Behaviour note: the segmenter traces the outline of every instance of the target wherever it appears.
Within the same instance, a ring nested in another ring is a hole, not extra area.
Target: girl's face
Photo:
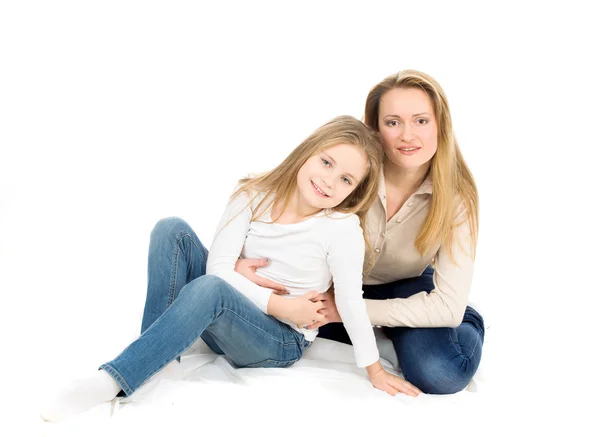
[[[384,151],[387,159],[397,166],[406,169],[416,170],[423,166],[428,165],[437,150],[437,124],[432,105],[428,95],[420,89],[410,88],[395,88],[386,92],[381,99],[379,109],[379,129],[384,147]]]
[[[344,201],[360,183],[366,174],[368,163],[366,153],[356,146],[345,144],[340,144],[331,147],[310,157],[299,170],[297,177],[297,181],[299,197],[307,206],[317,209],[323,209],[334,208]]]

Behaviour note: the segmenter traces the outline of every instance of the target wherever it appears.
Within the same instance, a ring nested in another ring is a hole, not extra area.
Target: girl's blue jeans
[[[151,233],[148,262],[148,286],[141,331],[141,335],[114,359],[100,366],[118,382],[126,396],[130,395],[152,376],[172,361],[176,359],[200,337],[205,341],[214,352],[225,355],[229,362],[238,367],[288,367],[300,359],[304,350],[312,344],[304,336],[287,325],[264,313],[249,299],[218,277],[206,275],[206,263],[208,252],[187,223],[177,218],[167,218],[159,221]]]
[[[385,327],[384,332],[393,342],[401,369],[406,379],[425,393],[436,394],[453,394],[465,388],[475,373],[480,363],[485,330],[482,316],[471,307],[467,306],[462,322],[457,328],[423,328]],[[363,286],[364,298],[377,300],[397,298],[406,298],[418,292],[433,290],[433,267],[428,267],[420,277],[406,279],[387,284]],[[320,328],[317,336],[351,344],[342,323],[331,323]]]

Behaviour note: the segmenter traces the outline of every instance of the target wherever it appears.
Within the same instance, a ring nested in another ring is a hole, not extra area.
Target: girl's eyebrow
[[[337,165],[335,160],[330,155],[325,152],[322,152],[327,158],[330,161],[335,165]],[[356,183],[357,179],[357,178],[350,173],[346,173],[346,175],[353,179]]]

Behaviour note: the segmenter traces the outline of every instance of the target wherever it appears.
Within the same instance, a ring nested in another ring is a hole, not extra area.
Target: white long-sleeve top
[[[373,330],[362,295],[362,271],[364,256],[364,240],[358,217],[353,214],[344,214],[336,212],[322,212],[300,223],[290,224],[271,223],[270,209],[256,220],[251,221],[252,213],[264,195],[260,195],[249,204],[250,196],[243,192],[229,202],[222,217],[210,249],[207,264],[207,274],[219,276],[254,302],[260,310],[267,314],[267,306],[272,290],[259,286],[234,270],[237,258],[270,258],[269,265],[257,270],[257,274],[284,285],[290,293],[290,298],[312,291],[326,292],[334,281],[337,307],[354,347],[355,356],[358,367],[366,367],[380,359]],[[278,319],[304,335],[310,342],[316,337],[318,330],[300,329],[290,320]]]

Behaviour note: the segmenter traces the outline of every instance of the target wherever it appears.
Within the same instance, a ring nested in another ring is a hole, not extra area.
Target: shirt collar
[[[433,185],[430,171],[427,176],[420,186],[415,192],[415,194],[432,194],[433,189]]]
[[[432,182],[431,173],[429,173],[425,179],[419,187],[414,194],[432,194],[433,185]],[[380,199],[385,206],[385,197],[386,195],[385,178],[384,176],[383,165],[380,172],[379,181],[378,194]]]

